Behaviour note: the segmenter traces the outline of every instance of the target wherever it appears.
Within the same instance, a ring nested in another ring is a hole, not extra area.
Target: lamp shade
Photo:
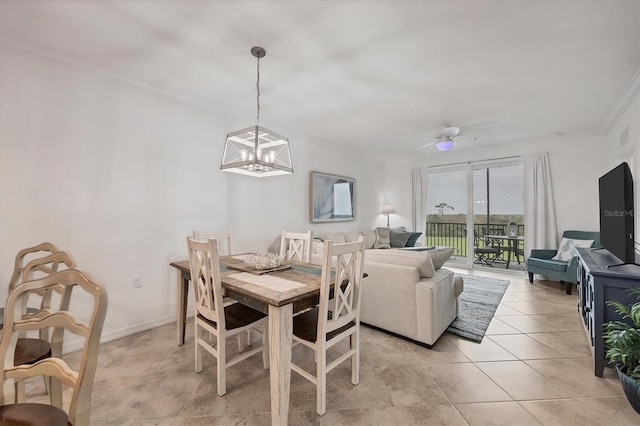
[[[395,213],[395,210],[393,206],[389,203],[385,203],[383,206],[382,210],[382,214],[388,214]]]
[[[257,125],[227,134],[220,170],[257,177],[266,177],[293,173],[292,162],[288,138]]]

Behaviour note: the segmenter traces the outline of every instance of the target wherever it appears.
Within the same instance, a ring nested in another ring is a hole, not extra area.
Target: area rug
[[[458,316],[446,330],[452,333],[477,342],[481,342],[492,318],[509,284],[509,281],[489,278],[465,275],[461,275],[464,282],[464,291],[460,294]]]

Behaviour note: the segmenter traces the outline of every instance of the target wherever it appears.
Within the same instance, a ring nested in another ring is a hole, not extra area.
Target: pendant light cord
[[[256,85],[257,91],[257,99],[256,97],[257,103],[257,123],[259,126],[260,110],[260,85],[259,87],[260,79],[260,57],[258,57],[257,60],[257,81]]]

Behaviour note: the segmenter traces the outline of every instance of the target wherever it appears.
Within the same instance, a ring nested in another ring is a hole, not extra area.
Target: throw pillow
[[[421,232],[412,232],[411,235],[407,241],[407,242],[404,247],[414,247],[417,240],[422,234]]]
[[[434,276],[435,270],[431,257],[427,251],[419,252],[415,252],[403,250],[368,250],[365,256],[367,262],[372,262],[408,266],[417,268],[418,273],[421,278],[430,278]]]
[[[454,249],[453,247],[442,247],[436,248],[428,251],[431,257],[434,267],[436,270],[440,269],[453,253]]]
[[[376,241],[374,245],[374,249],[391,249],[390,242],[390,228],[382,227],[377,227],[376,230]]]
[[[390,230],[390,244],[392,248],[398,248],[405,247],[408,241],[411,236],[411,232],[405,232]]]
[[[365,249],[371,249],[374,247],[376,240],[376,233],[375,229],[370,231],[360,231],[360,235],[365,237]]]
[[[314,242],[313,240],[312,245],[313,250],[312,253],[315,254],[323,254],[324,248],[324,242],[321,240],[314,238]]]
[[[583,240],[567,238],[563,237],[557,252],[556,256],[552,257],[552,260],[569,261],[572,257],[577,256],[577,251],[574,249],[578,247],[583,248],[588,248],[593,244],[594,240]]]

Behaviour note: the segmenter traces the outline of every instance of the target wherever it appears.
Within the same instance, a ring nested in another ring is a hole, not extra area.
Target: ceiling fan
[[[455,141],[454,139],[463,135],[460,131],[459,127],[450,126],[446,126],[441,129],[437,131],[435,136],[435,140],[419,147],[419,150],[430,146],[435,145],[438,150],[443,151],[451,150],[453,148]]]

